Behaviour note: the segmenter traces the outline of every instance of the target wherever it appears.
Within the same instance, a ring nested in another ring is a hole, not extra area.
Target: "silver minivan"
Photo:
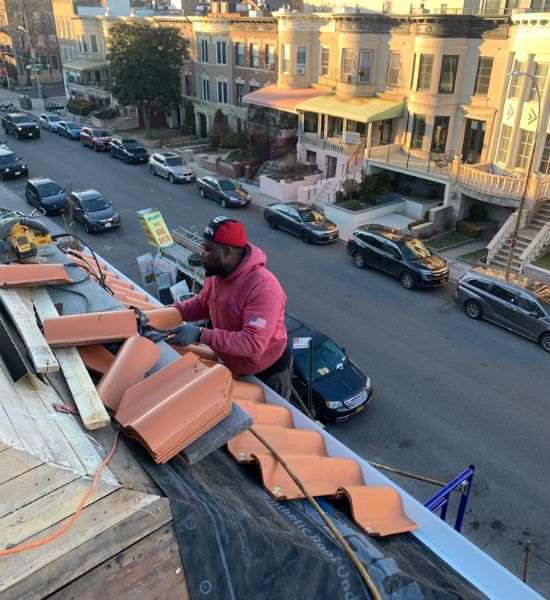
[[[550,286],[539,281],[512,273],[507,281],[504,271],[488,267],[477,267],[466,274],[458,282],[454,298],[470,318],[477,319],[483,318],[539,343],[545,351],[550,352]]]

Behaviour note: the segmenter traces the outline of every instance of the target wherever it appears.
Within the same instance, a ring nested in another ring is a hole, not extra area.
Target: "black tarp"
[[[143,448],[134,443],[129,443],[137,458],[169,499],[190,593],[193,600],[279,600],[283,598],[301,599],[362,600],[371,597],[358,572],[318,515],[307,501],[278,501],[269,496],[262,487],[258,468],[253,465],[237,465],[223,448],[190,467],[178,456],[165,465],[156,465]],[[376,538],[367,536],[350,518],[348,503],[318,499],[340,532],[345,537],[367,569],[383,597],[389,600],[452,599],[474,600],[486,597],[410,534]]]

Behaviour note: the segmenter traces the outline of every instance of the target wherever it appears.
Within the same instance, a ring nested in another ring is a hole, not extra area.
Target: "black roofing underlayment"
[[[139,462],[169,498],[191,600],[210,598],[217,600],[279,600],[286,597],[295,600],[360,600],[372,598],[367,588],[353,565],[322,520],[306,500],[278,501],[270,497],[262,487],[258,468],[253,465],[237,465],[224,449],[217,450],[193,466],[189,466],[178,456],[164,465],[156,465],[142,447],[128,439],[128,444]],[[475,600],[487,598],[411,534],[403,534],[383,538],[369,537],[351,521],[348,503],[317,499],[365,566],[383,598],[390,600]]]

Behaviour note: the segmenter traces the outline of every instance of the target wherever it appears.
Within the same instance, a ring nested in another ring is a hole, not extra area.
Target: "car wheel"
[[[123,159],[123,162],[126,164],[130,163],[129,162],[129,158],[126,154]]]
[[[225,198],[222,198],[220,202],[221,206],[221,207],[225,209],[227,206],[227,202]]]
[[[274,217],[269,217],[267,220],[268,223],[271,229],[275,230],[278,228]]]
[[[150,170],[151,175],[156,176],[156,172],[155,168],[151,165],[149,170]]]
[[[467,315],[471,318],[476,320],[482,318],[482,309],[480,305],[477,301],[473,300],[468,300],[464,305],[464,309]]]
[[[92,149],[96,152],[98,152],[98,148],[95,142],[92,145]]]
[[[88,222],[85,219],[83,223],[84,227],[84,228],[87,233],[91,233],[91,229]]]
[[[168,177],[168,181],[172,184],[174,184],[175,183],[175,179],[173,174],[171,172]]]
[[[352,255],[353,262],[356,267],[360,269],[366,268],[367,264],[364,254],[360,251],[355,251]]]
[[[14,135],[15,139],[19,140],[17,139],[19,139],[19,135],[17,131],[15,131]]]
[[[202,198],[206,197],[205,196],[205,193],[203,188],[199,188],[199,193]]]
[[[311,235],[308,231],[304,230],[301,234],[300,236],[303,241],[307,244],[309,244],[313,242],[312,236]]]
[[[402,286],[406,289],[411,290],[416,287],[416,279],[413,273],[409,271],[403,271],[399,278]]]
[[[546,352],[550,352],[550,332],[547,332],[542,334],[539,340],[539,342],[541,346]]]

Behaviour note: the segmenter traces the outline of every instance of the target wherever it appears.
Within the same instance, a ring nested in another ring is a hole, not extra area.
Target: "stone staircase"
[[[521,267],[520,257],[523,252],[542,228],[545,225],[550,221],[550,199],[542,203],[533,217],[525,228],[519,230],[511,266],[511,270],[515,272],[519,272]],[[511,242],[511,235],[500,248],[493,259],[491,261],[491,265],[502,269],[506,268]]]
[[[281,165],[285,163],[285,159],[278,159],[276,160],[271,160],[264,162],[260,168],[256,173],[254,177],[249,183],[250,183],[259,187],[260,183],[259,177],[262,175],[270,175],[278,171]]]

